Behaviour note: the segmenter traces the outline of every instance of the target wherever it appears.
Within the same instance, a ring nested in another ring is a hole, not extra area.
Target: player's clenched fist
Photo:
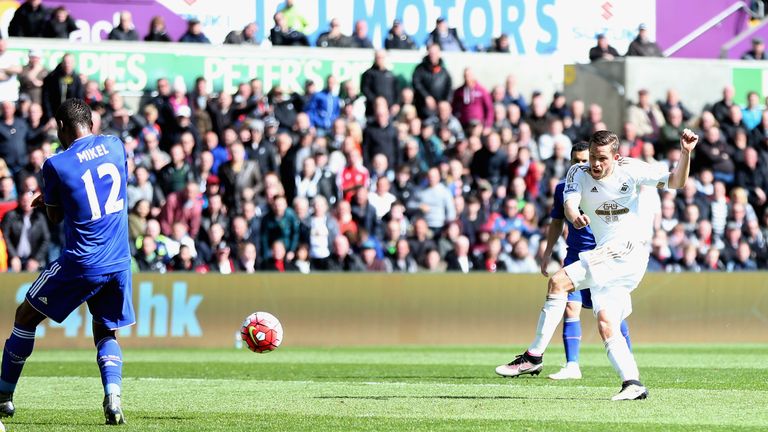
[[[685,128],[683,132],[681,138],[681,147],[685,150],[689,152],[693,151],[696,146],[699,137],[693,132],[689,129]]]
[[[573,226],[577,229],[581,229],[589,225],[590,221],[589,217],[585,214],[581,214],[572,221]]]

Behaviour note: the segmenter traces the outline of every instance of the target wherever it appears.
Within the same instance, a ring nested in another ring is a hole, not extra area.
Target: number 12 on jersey
[[[121,183],[119,170],[115,164],[107,162],[100,165],[96,169],[99,179],[108,176],[111,178],[112,183],[110,191],[103,209],[107,215],[118,212],[124,209],[124,199],[118,199]],[[102,217],[102,213],[91,170],[87,170],[81,177],[84,183],[92,215],[90,220],[96,220]]]

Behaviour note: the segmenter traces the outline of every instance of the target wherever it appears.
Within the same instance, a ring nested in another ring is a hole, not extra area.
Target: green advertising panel
[[[747,94],[751,91],[756,91],[760,96],[761,101],[764,96],[764,70],[761,68],[733,68],[733,84],[735,92],[734,100],[736,104],[744,106],[747,104]]]
[[[72,53],[76,61],[76,70],[91,79],[101,83],[108,78],[113,78],[121,91],[140,92],[146,89],[155,90],[157,78],[167,78],[172,81],[181,76],[190,90],[198,77],[205,77],[212,86],[211,90],[235,92],[237,84],[255,78],[263,79],[266,90],[277,84],[299,92],[307,79],[322,85],[328,75],[333,74],[341,81],[349,80],[358,81],[361,74],[373,64],[373,52],[350,50],[342,56],[335,51],[282,48],[278,49],[252,49],[228,46],[193,46],[186,44],[161,44],[155,46],[114,43],[92,44],[74,44],[48,43],[41,45],[39,41],[29,40],[18,40],[9,47],[10,54],[17,56],[19,63],[24,64],[30,49],[36,49],[42,52],[44,64],[50,69],[56,67],[64,53]],[[404,80],[410,81],[411,74],[421,56],[410,52],[408,58],[393,59],[391,66],[394,73]]]

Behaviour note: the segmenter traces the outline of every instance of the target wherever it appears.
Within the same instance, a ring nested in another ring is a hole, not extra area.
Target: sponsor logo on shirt
[[[615,201],[608,201],[599,206],[595,211],[596,215],[600,217],[607,223],[617,222],[620,216],[628,213],[629,209],[619,204]]]

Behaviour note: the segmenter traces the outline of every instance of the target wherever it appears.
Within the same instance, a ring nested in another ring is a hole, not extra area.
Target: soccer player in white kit
[[[644,276],[648,261],[647,234],[640,227],[647,226],[647,221],[643,221],[638,206],[639,189],[643,184],[661,188],[681,189],[688,178],[690,167],[690,156],[698,141],[698,136],[686,128],[681,137],[681,158],[676,168],[670,172],[636,159],[620,157],[618,153],[619,139],[612,131],[597,131],[590,139],[589,164],[572,166],[567,175],[564,193],[565,216],[577,230],[590,225],[597,244],[594,250],[581,252],[578,260],[555,273],[549,280],[547,298],[541,312],[534,341],[527,351],[511,362],[496,368],[496,373],[505,377],[514,377],[525,374],[538,375],[543,367],[543,354],[565,310],[568,293],[576,289],[591,288],[593,309],[598,322],[598,330],[606,348],[609,360],[623,381],[621,391],[611,400],[626,400],[645,399],[649,393],[640,381],[637,364],[619,329],[620,322],[632,312],[631,294]]]

